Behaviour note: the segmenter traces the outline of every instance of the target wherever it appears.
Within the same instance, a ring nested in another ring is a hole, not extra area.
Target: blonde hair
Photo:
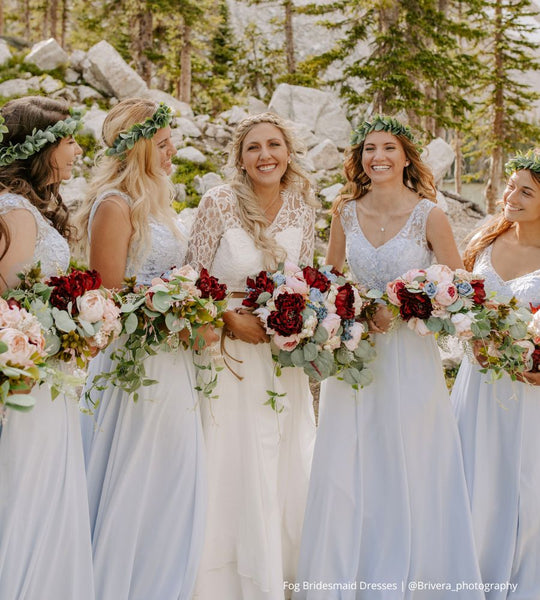
[[[240,219],[243,227],[251,235],[256,247],[262,251],[266,268],[271,269],[275,268],[279,262],[285,260],[286,252],[267,231],[268,222],[254,191],[252,181],[246,171],[242,169],[242,154],[244,140],[251,129],[257,125],[264,123],[268,123],[278,128],[282,134],[290,156],[290,161],[281,179],[281,185],[283,189],[299,194],[307,205],[317,207],[318,203],[313,194],[310,182],[306,173],[298,162],[299,157],[305,152],[292,130],[281,117],[270,112],[266,112],[248,117],[239,123],[235,131],[229,149],[229,155],[226,169],[230,176],[230,184],[236,194]]]
[[[415,144],[403,134],[392,135],[401,143],[406,157],[410,164],[403,169],[403,182],[406,187],[415,192],[421,197],[436,203],[436,188],[433,175],[430,168],[421,160],[420,153]],[[347,149],[344,164],[344,172],[347,182],[332,209],[333,214],[339,214],[345,203],[354,200],[360,199],[371,190],[371,182],[362,165],[362,158],[365,140]]]
[[[133,231],[129,243],[129,255],[136,263],[140,263],[149,250],[150,241],[149,222],[150,216],[167,225],[177,238],[181,238],[180,233],[174,222],[174,212],[171,206],[173,191],[171,182],[161,167],[159,153],[152,139],[143,138],[137,141],[123,159],[117,156],[106,156],[102,150],[91,179],[88,192],[77,215],[79,238],[88,252],[88,228],[90,215],[93,206],[99,196],[108,190],[116,189],[128,195],[133,200],[130,209],[130,218]],[[142,122],[153,115],[158,107],[157,102],[145,99],[134,98],[123,100],[110,110],[104,122],[102,136],[107,148],[111,146],[120,133],[126,132],[134,124]]]
[[[501,235],[512,227],[514,223],[506,219],[504,215],[504,201],[500,202],[500,212],[494,218],[471,234],[472,238],[465,250],[463,257],[465,268],[469,271],[473,271],[477,256]],[[527,169],[536,184],[540,187],[540,174]]]

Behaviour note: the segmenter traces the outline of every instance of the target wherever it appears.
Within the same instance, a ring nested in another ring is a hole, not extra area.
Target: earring
[[[291,158],[289,155],[287,162],[287,164],[290,164],[291,162]]]
[[[410,161],[407,160],[405,164],[405,166],[409,166],[410,165]]]

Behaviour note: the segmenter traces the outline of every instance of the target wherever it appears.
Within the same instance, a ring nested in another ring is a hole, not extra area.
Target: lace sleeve
[[[186,260],[190,264],[197,270],[204,268],[211,269],[213,261],[225,228],[222,207],[223,203],[228,201],[232,190],[228,190],[223,186],[219,186],[208,191],[201,199],[191,231]]]
[[[308,205],[303,205],[302,226],[302,243],[301,245],[299,263],[305,265],[312,265],[313,261],[315,236],[315,221],[316,213],[315,208]]]

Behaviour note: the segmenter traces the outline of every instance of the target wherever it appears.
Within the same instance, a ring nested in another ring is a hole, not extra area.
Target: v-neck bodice
[[[433,254],[428,245],[426,237],[426,227],[428,215],[435,204],[427,199],[421,199],[414,208],[405,224],[396,235],[379,247],[374,247],[367,239],[359,224],[357,214],[355,201],[351,201],[345,204],[341,213],[341,220],[346,237],[346,255],[349,266],[355,279],[361,283],[371,288],[385,289],[387,283],[398,277],[411,268],[424,268],[430,265],[433,259]]]

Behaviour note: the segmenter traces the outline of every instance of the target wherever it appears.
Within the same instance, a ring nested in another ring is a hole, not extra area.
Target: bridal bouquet
[[[329,267],[317,269],[307,266],[302,268],[288,261],[275,272],[261,271],[257,276],[246,278],[247,295],[241,304],[253,309],[253,313],[259,317],[271,337],[274,359],[279,367],[301,367],[308,376],[319,381],[335,375],[344,380],[355,388],[368,385],[372,379],[372,375],[366,364],[374,358],[375,353],[366,325],[360,320],[366,305],[357,286]],[[275,409],[275,402],[269,401]]]
[[[47,280],[43,278],[39,264],[25,273],[20,274],[21,283],[19,287],[7,292],[7,296],[14,299],[27,310],[36,316],[45,332],[46,350],[48,356],[82,369],[95,354],[97,350],[102,350],[121,333],[120,309],[111,291],[101,286],[101,277],[96,271],[72,267],[63,275],[54,276]]]
[[[118,293],[122,318],[122,332],[127,336],[121,347],[115,349],[111,355],[114,364],[111,372],[98,374],[91,385],[93,389],[103,390],[109,384],[120,388],[138,400],[138,389],[142,386],[149,386],[157,382],[146,377],[144,359],[161,351],[173,351],[182,346],[186,348],[190,346],[200,350],[204,344],[200,329],[206,325],[223,326],[222,316],[226,308],[227,285],[221,284],[204,269],[199,273],[188,265],[179,269],[175,267],[158,278],[154,278],[149,286],[137,285],[134,279],[126,280],[126,287]],[[211,392],[216,382],[214,377],[202,391],[207,395]],[[90,399],[90,389],[86,397]]]
[[[14,300],[7,301],[0,297],[0,415],[6,407],[21,411],[31,410],[36,401],[27,393],[32,389],[33,385],[43,379],[43,368],[46,356],[45,347],[46,342],[38,319],[23,308]]]

